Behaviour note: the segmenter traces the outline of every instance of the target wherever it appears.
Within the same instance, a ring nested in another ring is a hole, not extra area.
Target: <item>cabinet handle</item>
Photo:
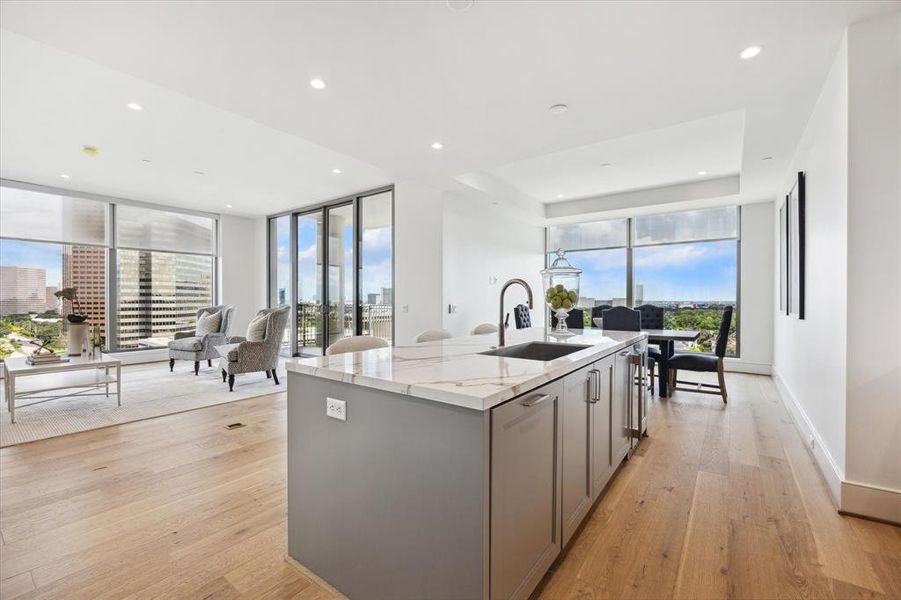
[[[600,371],[596,369],[589,370],[589,397],[588,399],[589,403],[596,403],[599,401]]]
[[[539,395],[529,398],[525,399],[521,401],[521,405],[525,407],[531,407],[539,404],[545,401],[551,397],[548,395]]]

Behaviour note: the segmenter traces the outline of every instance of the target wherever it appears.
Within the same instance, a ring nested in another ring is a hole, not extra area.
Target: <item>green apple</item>
[[[571,302],[575,303],[578,299],[578,295],[575,290],[570,290],[568,293],[568,297]]]
[[[573,305],[572,301],[568,298],[567,298],[562,301],[561,305],[564,310],[569,310],[571,309]]]
[[[556,310],[560,308],[561,306],[561,302],[560,297],[556,296],[551,299],[551,305],[552,309]]]
[[[562,284],[557,284],[555,287],[556,291],[559,292],[565,291],[565,286]]]

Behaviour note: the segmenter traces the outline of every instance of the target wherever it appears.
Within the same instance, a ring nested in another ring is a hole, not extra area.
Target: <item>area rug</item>
[[[166,415],[177,413],[284,391],[287,385],[287,377],[282,361],[277,371],[281,384],[277,386],[261,372],[236,376],[234,391],[230,393],[227,384],[223,383],[219,369],[202,364],[199,376],[194,376],[192,363],[181,361],[176,363],[175,372],[170,373],[167,362],[122,366],[122,406],[118,408],[114,392],[107,398],[102,396],[65,398],[28,405],[34,400],[16,399],[16,424],[10,423],[6,400],[0,385],[0,447],[4,447]]]

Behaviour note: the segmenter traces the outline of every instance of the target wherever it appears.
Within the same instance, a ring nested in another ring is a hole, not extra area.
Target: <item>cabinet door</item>
[[[562,544],[566,545],[588,511],[592,501],[591,490],[592,486],[590,464],[590,413],[594,408],[593,402],[596,398],[599,374],[593,364],[579,370],[565,377],[562,404],[563,427],[562,442]]]
[[[631,349],[619,351],[615,356],[614,381],[611,409],[611,455],[614,468],[618,465],[628,452],[630,444],[630,429],[628,421],[628,406],[632,399],[634,384],[634,371],[631,359]]]
[[[561,454],[560,447],[562,420],[559,414],[563,388],[562,380],[533,391],[493,409],[491,415],[491,507],[490,534],[490,597],[494,600],[513,598],[527,599],[561,550],[560,495]]]
[[[591,435],[591,497],[593,502],[599,496],[614,471],[611,455],[610,416],[611,400],[613,392],[614,376],[614,356],[609,356],[593,364],[598,373],[599,383],[596,396],[599,400],[591,405],[590,423]]]

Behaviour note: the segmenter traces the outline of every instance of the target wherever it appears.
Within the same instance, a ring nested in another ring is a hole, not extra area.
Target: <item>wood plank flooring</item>
[[[4,598],[287,598],[330,599],[336,595],[286,562],[285,433],[285,395],[278,394],[0,450],[0,596]],[[535,596],[543,599],[670,598],[901,598],[901,528],[838,515],[814,464],[780,402],[770,378],[727,373],[731,401],[725,407],[716,397],[678,391],[672,399],[657,402],[648,439],[621,469],[564,556],[545,579]],[[237,422],[245,426],[229,431],[225,425]]]

